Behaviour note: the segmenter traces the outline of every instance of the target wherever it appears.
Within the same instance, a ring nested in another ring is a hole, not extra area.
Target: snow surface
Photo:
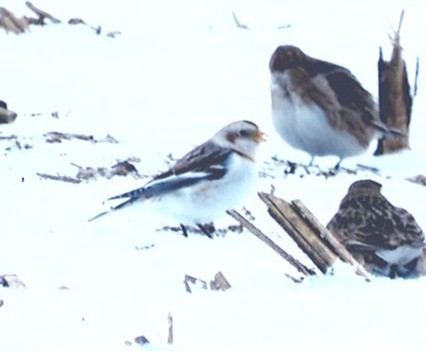
[[[403,54],[413,83],[416,57],[426,58],[424,1],[219,1],[215,0],[145,1],[59,1],[39,0],[34,4],[65,21],[76,16],[93,26],[102,25],[101,36],[86,26],[51,25],[41,28],[31,27],[31,33],[17,36],[0,31],[1,69],[0,98],[20,115],[13,124],[0,126],[0,136],[17,135],[20,142],[33,147],[19,149],[13,140],[1,140],[1,197],[0,274],[15,273],[27,288],[0,288],[0,350],[125,350],[142,349],[133,340],[143,334],[150,342],[146,350],[424,350],[424,319],[426,278],[411,281],[376,279],[370,284],[353,274],[352,268],[338,264],[332,276],[317,276],[297,285],[285,277],[285,273],[299,276],[288,264],[250,233],[231,233],[213,240],[194,234],[187,239],[175,232],[157,231],[164,225],[174,225],[158,214],[129,209],[88,224],[86,220],[101,210],[103,199],[141,185],[146,180],[127,177],[101,178],[76,185],[41,179],[36,172],[75,176],[76,166],[107,167],[130,157],[139,157],[138,172],[149,176],[167,168],[167,154],[178,157],[210,137],[224,125],[240,118],[254,121],[270,136],[259,156],[261,168],[273,177],[259,178],[258,190],[269,192],[273,183],[277,195],[287,200],[300,199],[325,225],[332,216],[349,185],[357,179],[369,177],[383,183],[383,192],[391,202],[409,210],[421,226],[426,229],[424,204],[426,188],[407,182],[404,178],[426,173],[425,155],[426,99],[421,72],[411,125],[411,151],[378,158],[368,155],[345,160],[342,166],[353,169],[357,163],[379,168],[381,173],[340,174],[329,179],[319,176],[283,176],[283,169],[271,163],[271,155],[308,164],[310,157],[289,147],[274,133],[270,113],[268,59],[279,44],[295,44],[310,55],[347,66],[373,94],[377,95],[377,51],[381,45],[387,58],[391,51],[388,35],[397,25],[401,9],[406,10],[402,33]],[[312,266],[288,236],[268,216],[262,202],[253,193],[246,206],[256,218],[256,224],[293,255]],[[195,289],[192,294],[186,293],[183,282],[185,274],[209,281],[220,270],[233,287],[225,292]],[[109,133],[120,142],[116,144],[73,140],[55,144],[46,143],[43,134],[50,131],[90,134],[101,140]],[[19,15],[30,14],[23,1],[5,0],[0,4]],[[174,345],[167,345],[169,313],[174,321]],[[330,157],[315,160],[322,169],[333,166],[338,159]],[[231,11],[251,29],[236,29]],[[123,33],[113,40],[104,34],[117,29]],[[222,218],[221,225],[235,224],[231,217]]]

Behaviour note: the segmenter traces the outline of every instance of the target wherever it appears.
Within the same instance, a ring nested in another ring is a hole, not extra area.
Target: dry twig
[[[283,258],[291,265],[301,273],[305,275],[316,275],[315,271],[307,267],[300,262],[292,256],[274,242],[267,236],[251,223],[242,216],[235,210],[231,210],[226,212],[236,220],[258,238],[270,247]]]
[[[44,25],[45,24],[44,20],[47,19],[49,19],[52,23],[56,24],[61,23],[61,21],[45,11],[42,10],[33,5],[31,2],[28,1],[24,4],[38,16],[38,20],[36,24]]]
[[[26,20],[21,18],[17,18],[12,12],[3,7],[0,7],[0,27],[4,28],[7,32],[12,32],[16,34],[20,34],[25,32],[28,28],[29,24]]]
[[[237,27],[237,28],[247,30],[249,29],[247,25],[243,24],[240,22],[239,21],[234,11],[232,11],[232,15],[235,23]]]
[[[173,322],[173,318],[170,312],[168,315],[168,322],[169,326],[168,333],[168,342],[166,342],[170,345],[174,343],[174,337]]]
[[[54,180],[66,182],[76,184],[80,183],[81,181],[78,179],[73,178],[68,176],[54,175],[47,174],[43,173],[37,173],[38,176],[44,179]]]

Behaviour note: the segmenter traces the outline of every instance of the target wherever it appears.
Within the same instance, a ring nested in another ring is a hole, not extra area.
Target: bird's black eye
[[[244,129],[243,129],[239,131],[239,136],[245,138],[249,137],[250,133],[248,130]]]

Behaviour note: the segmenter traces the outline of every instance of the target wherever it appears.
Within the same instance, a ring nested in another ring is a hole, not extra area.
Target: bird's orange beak
[[[258,131],[255,135],[253,139],[254,139],[254,141],[258,143],[263,142],[267,141],[266,140],[266,136],[264,132]]]

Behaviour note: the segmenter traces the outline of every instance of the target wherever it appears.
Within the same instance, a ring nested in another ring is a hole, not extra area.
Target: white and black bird
[[[109,198],[108,200],[125,199],[125,201],[94,217],[90,221],[100,217],[110,212],[128,207],[148,200],[161,203],[162,212],[178,220],[186,236],[185,225],[197,225],[204,231],[204,225],[210,223],[216,218],[224,215],[226,211],[242,205],[244,200],[251,192],[257,176],[257,168],[255,159],[259,144],[264,140],[264,133],[260,131],[257,125],[249,121],[237,121],[226,126],[219,131],[208,141],[198,146],[179,160],[167,171],[156,176],[143,187]]]
[[[410,278],[419,276],[418,263],[425,246],[424,239],[424,234],[412,215],[404,209],[393,206],[381,193],[381,184],[371,180],[355,181],[350,187],[347,194],[342,200],[338,211],[326,227],[337,237],[352,255],[373,274],[393,278],[399,277]]]
[[[281,138],[294,148],[307,152],[312,157],[311,164],[315,156],[322,156],[333,155],[339,157],[338,167],[342,159],[361,154],[367,150],[371,141],[384,135],[402,135],[397,131],[389,129],[380,121],[378,107],[371,94],[366,90],[349,70],[341,66],[309,57],[297,47],[288,45],[278,47],[272,55],[269,64],[271,79],[272,118],[275,127]]]

